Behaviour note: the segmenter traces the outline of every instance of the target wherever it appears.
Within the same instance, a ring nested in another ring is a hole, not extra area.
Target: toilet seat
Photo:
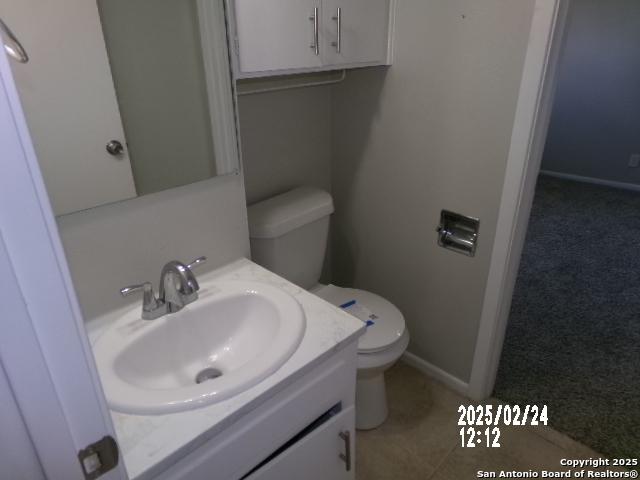
[[[402,340],[405,332],[405,320],[398,308],[390,302],[382,297],[367,291],[356,289],[338,287],[334,285],[329,285],[312,290],[316,295],[352,314],[364,321],[369,320],[366,333],[358,340],[358,354],[368,354],[380,352],[389,348]],[[370,312],[374,316],[369,318]]]

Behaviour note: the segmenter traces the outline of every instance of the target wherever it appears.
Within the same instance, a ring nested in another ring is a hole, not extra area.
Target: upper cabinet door
[[[321,44],[327,64],[340,65],[375,64],[385,64],[388,60],[389,29],[390,19],[390,0],[323,0],[323,39]]]
[[[238,63],[238,77],[248,73],[268,72],[274,70],[292,70],[322,67],[321,46],[320,41],[322,17],[321,0],[236,0],[232,3],[234,7]]]

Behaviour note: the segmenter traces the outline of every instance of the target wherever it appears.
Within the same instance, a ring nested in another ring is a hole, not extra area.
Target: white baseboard
[[[405,352],[402,357],[402,360],[409,365],[417,369],[426,375],[442,383],[456,392],[464,396],[468,396],[469,384],[448,373],[436,366],[409,352]]]
[[[576,175],[552,171],[546,170],[541,170],[540,174],[557,178],[592,184],[600,185],[615,188],[636,191],[640,191],[640,185],[630,183],[613,181],[590,177]]]

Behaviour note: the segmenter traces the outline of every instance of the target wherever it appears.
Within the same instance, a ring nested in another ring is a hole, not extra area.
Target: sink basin
[[[252,387],[273,373],[287,361],[300,344],[305,330],[306,322],[303,310],[291,295],[271,285],[246,281],[219,281],[201,285],[200,298],[178,312],[153,320],[141,320],[139,306],[125,314],[100,336],[94,346],[94,353],[109,406],[119,412],[145,415],[169,413],[197,408],[227,399]]]

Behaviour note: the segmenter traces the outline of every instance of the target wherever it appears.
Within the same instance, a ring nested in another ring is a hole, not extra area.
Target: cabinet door
[[[321,46],[324,52],[325,63],[337,65],[345,64],[372,63],[384,64],[387,60],[389,34],[390,0],[323,0],[323,21]]]
[[[309,68],[321,67],[320,44],[316,52],[315,42],[320,33],[315,34],[315,23],[320,30],[322,20],[321,0],[234,0],[234,7],[237,42],[238,66],[241,74],[263,72],[274,70],[285,70]],[[318,18],[314,21],[314,13],[317,9]]]
[[[246,478],[246,480],[276,480],[293,479],[316,480],[355,480],[355,411],[353,405],[296,443],[277,457]],[[347,471],[347,452],[350,456],[350,469]],[[348,431],[348,437],[344,436]],[[348,448],[346,442],[350,442]]]

